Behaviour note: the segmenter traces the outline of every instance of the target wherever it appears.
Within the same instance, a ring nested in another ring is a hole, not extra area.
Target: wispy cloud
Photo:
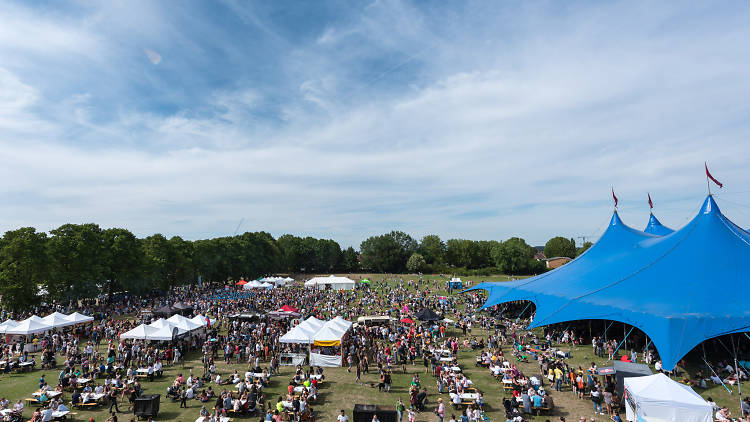
[[[750,213],[737,204],[750,203],[746,159],[750,121],[749,61],[744,51],[750,7],[738,2],[723,8],[633,2],[546,4],[480,2],[429,6],[394,0],[361,4],[322,3],[290,9],[274,4],[223,2],[221,6],[115,2],[68,8],[11,3],[0,6],[0,15],[9,25],[0,27],[0,176],[3,180],[0,230],[31,224],[45,230],[67,222],[95,221],[107,226],[124,226],[143,236],[157,231],[194,238],[228,234],[244,216],[247,228],[331,237],[356,246],[366,236],[400,228],[417,236],[431,233],[465,238],[502,239],[520,234],[536,245],[557,234],[572,237],[595,234],[609,218],[608,187],[618,190],[623,218],[638,228],[647,221],[646,190],[652,193],[662,223],[678,227],[696,210],[704,192],[701,164],[706,159],[727,186],[725,212],[750,227]]]

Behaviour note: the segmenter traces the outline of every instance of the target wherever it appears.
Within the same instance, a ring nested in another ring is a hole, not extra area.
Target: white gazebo
[[[17,335],[29,335],[43,332],[48,331],[53,329],[53,326],[47,323],[40,318],[35,316],[29,318],[20,322],[15,326],[11,328],[6,329],[6,334]]]
[[[84,315],[77,312],[74,312],[66,317],[68,320],[73,321],[75,325],[76,324],[85,323],[93,321],[94,319],[93,317]]]
[[[0,324],[0,334],[5,334],[7,329],[13,328],[14,327],[18,325],[18,322],[11,319],[8,319]]]
[[[356,282],[346,277],[342,277],[331,275],[327,277],[314,277],[304,283],[305,287],[315,287],[319,289],[346,290],[354,289]]]
[[[120,335],[120,339],[139,339],[146,340],[150,334],[156,333],[159,329],[145,324],[142,324]]]
[[[625,402],[626,408],[626,418],[630,421],[659,421],[664,420],[686,422],[713,422],[712,408],[706,401],[689,386],[680,383],[672,380],[662,373],[658,373],[650,376],[624,378],[624,387],[628,398]]]
[[[66,315],[56,311],[42,318],[43,321],[55,328],[59,328],[74,325],[77,323],[68,319],[69,315]]]
[[[192,331],[204,327],[204,324],[198,323],[179,314],[175,314],[166,320],[179,328],[185,331]]]
[[[211,319],[206,317],[201,314],[199,314],[192,318],[191,317],[191,321],[206,326],[210,324],[213,325],[216,321],[215,319]]]

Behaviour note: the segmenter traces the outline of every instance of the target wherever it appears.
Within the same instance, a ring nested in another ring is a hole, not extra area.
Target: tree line
[[[168,238],[159,233],[140,239],[125,228],[103,229],[96,224],[66,224],[46,233],[27,227],[6,232],[0,240],[0,306],[6,309],[24,309],[42,300],[63,301],[123,291],[142,295],[155,289],[164,291],[176,286],[196,283],[199,277],[205,282],[223,282],[244,277],[251,279],[275,273],[323,273],[368,271],[395,273],[437,272],[463,275],[467,271],[479,273],[534,274],[545,271],[545,262],[534,259],[535,250],[521,238],[512,238],[505,241],[477,241],[461,239],[442,240],[436,235],[425,236],[419,241],[400,231],[370,237],[362,242],[358,251],[351,247],[343,249],[334,240],[284,235],[276,239],[267,232],[248,232],[238,235],[191,241],[175,236]],[[547,256],[577,256],[589,245],[577,250],[572,239],[557,237],[548,242],[544,249]]]
[[[477,274],[494,274],[501,273],[513,275],[523,275],[536,274],[546,271],[546,264],[543,260],[535,259],[536,249],[528,244],[522,238],[514,237],[504,241],[485,240],[450,239],[443,241],[438,235],[426,235],[419,242],[404,232],[393,231],[386,234],[371,237],[362,242],[360,249],[362,268],[370,271],[397,273],[405,271],[412,272],[434,272],[472,275]],[[574,240],[558,236],[549,240],[543,250],[546,257],[566,257],[575,258],[591,246],[591,242],[587,242],[580,248],[576,248]]]
[[[167,238],[159,233],[140,239],[128,230],[120,228],[101,229],[97,224],[66,224],[47,233],[28,227],[6,232],[0,240],[0,306],[6,309],[24,309],[42,300],[65,301],[78,298],[94,297],[99,294],[126,291],[137,294],[144,294],[154,290],[167,290],[178,285],[195,284],[200,276],[204,282],[221,282],[246,277],[251,279],[278,272],[353,272],[359,269],[356,251],[351,247],[343,250],[334,240],[284,235],[277,240],[267,232],[247,232],[239,235],[192,241],[185,240],[178,236]]]

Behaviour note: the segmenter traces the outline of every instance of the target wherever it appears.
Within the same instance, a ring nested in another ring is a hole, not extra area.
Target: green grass
[[[400,396],[408,406],[408,388],[413,372],[419,372],[423,385],[427,387],[429,400],[428,410],[417,416],[418,421],[436,421],[432,411],[437,398],[435,380],[431,375],[425,375],[421,362],[414,366],[407,365],[407,374],[402,373],[399,367],[394,367],[393,386],[391,393],[380,392],[368,384],[379,382],[377,372],[362,375],[363,386],[355,383],[355,372],[348,373],[345,368],[325,368],[326,379],[319,391],[318,401],[311,406],[316,410],[317,421],[335,421],[339,410],[344,408],[349,416],[355,403],[365,403],[394,406]],[[146,394],[162,394],[158,420],[193,422],[198,416],[202,405],[196,400],[189,403],[188,409],[179,409],[179,403],[165,399],[166,388],[179,373],[187,374],[191,368],[197,376],[203,372],[198,352],[187,356],[185,367],[165,367],[165,376],[152,382],[142,382]],[[484,394],[488,416],[494,421],[503,422],[502,401],[504,394],[500,383],[490,376],[487,369],[474,367],[476,352],[462,351],[458,355],[459,364],[465,373]],[[5,397],[14,402],[28,397],[36,390],[39,377],[43,373],[50,384],[54,384],[60,369],[44,371],[36,370],[30,373],[5,375],[0,377],[0,397]],[[594,417],[596,421],[607,421],[609,417],[593,415],[590,399],[577,400],[568,389],[562,392],[551,391],[556,405],[553,415],[527,418],[533,421],[557,420],[558,416],[566,416],[567,421],[577,421],[579,416]],[[561,350],[571,350],[570,365],[587,368],[591,361],[603,366],[607,360],[592,356],[591,345],[576,347],[561,345]],[[293,375],[294,367],[282,367],[280,376],[273,377],[265,391],[268,400],[275,403],[277,396],[286,394],[286,387]],[[737,391],[732,397],[720,386],[712,386],[706,390],[698,392],[705,397],[712,396],[719,405],[726,405],[738,415]],[[373,288],[378,291],[384,283],[393,283],[399,278],[406,280],[418,278],[410,275],[383,276],[374,274],[350,275],[355,278],[368,278],[373,281]],[[76,411],[75,420],[86,421],[91,417],[98,421],[104,421],[108,416],[105,407],[92,411]],[[429,275],[425,277],[435,294],[446,295],[444,284],[445,278]],[[246,368],[246,364],[224,364],[220,358],[217,362],[217,370],[225,375],[237,370],[242,374]],[[534,361],[517,364],[527,375],[538,373],[538,364]],[[466,278],[475,281],[507,281],[507,276]],[[235,420],[259,420],[261,415],[250,417],[236,417]],[[472,335],[486,337],[487,333],[474,328]],[[447,335],[460,337],[460,331],[449,329]],[[32,412],[31,407],[27,407],[24,414],[28,419]],[[134,416],[130,415],[120,415],[120,420],[129,420]],[[121,410],[129,410],[127,399]],[[503,350],[509,355],[509,347],[504,345]],[[70,401],[70,393],[65,394],[66,401]],[[447,393],[442,399],[448,404]],[[448,407],[448,417],[453,409]]]

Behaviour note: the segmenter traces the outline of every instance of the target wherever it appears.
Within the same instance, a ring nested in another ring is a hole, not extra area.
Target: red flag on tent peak
[[[723,188],[723,184],[713,177],[710,173],[707,167],[707,163],[705,161],[704,163],[706,175],[710,180],[711,180],[717,185],[721,188]]]
[[[650,193],[647,193],[648,197],[648,202],[651,210],[652,209],[654,208],[652,200],[650,196]]]
[[[614,200],[614,204],[615,208],[617,207],[618,203],[618,199],[615,194],[613,188],[612,189],[612,195]]]

